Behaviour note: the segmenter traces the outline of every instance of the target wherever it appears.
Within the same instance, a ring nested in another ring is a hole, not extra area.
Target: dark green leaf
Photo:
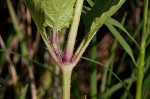
[[[110,10],[111,7],[115,5],[117,5],[120,0],[96,0],[94,5],[91,10],[87,13],[85,17],[84,22],[86,28],[86,32],[88,32],[89,31],[93,21],[94,21],[95,18],[99,17],[105,12],[109,10]]]

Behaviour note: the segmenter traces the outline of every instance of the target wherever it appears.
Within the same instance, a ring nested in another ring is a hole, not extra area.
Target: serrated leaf
[[[91,14],[87,14],[86,17],[88,17],[89,15],[89,21],[88,18],[85,18],[84,22],[86,30],[86,34],[87,33],[84,37],[77,50],[75,53],[75,55],[77,55],[81,53],[83,53],[83,51],[81,52],[79,52],[80,50],[85,50],[91,40],[99,29],[105,22],[108,18],[109,18],[122,6],[125,1],[126,0],[119,0],[119,1],[116,5],[116,2],[113,6],[112,4],[108,9],[107,7],[107,10],[101,12],[101,16],[100,14],[92,15],[92,13],[95,14],[95,13],[99,13],[94,6],[92,7],[94,8],[91,8],[96,10],[93,12],[92,11],[91,9]],[[90,20],[90,16],[93,16],[95,17],[92,17]],[[105,0],[108,1],[110,0]]]
[[[110,7],[117,5],[118,4],[120,0],[95,0],[95,3],[91,10],[89,11],[85,17],[84,22],[86,30],[87,33],[89,31],[92,24],[95,18],[100,17],[101,17],[101,15],[105,12],[106,12],[112,8]]]
[[[109,18],[122,6],[125,1],[126,0],[119,0],[119,2],[114,2],[114,3],[111,0],[110,2],[112,3],[114,4],[111,4],[109,3],[109,5],[105,4],[107,3],[105,2],[110,0],[106,0],[106,1],[102,0],[106,3],[104,4],[108,5],[106,6],[108,7],[104,9],[102,8],[101,10],[103,10],[102,12],[98,7],[99,6],[95,4],[92,9],[88,13],[85,17],[84,24],[85,24],[86,32],[87,33],[88,33],[86,37],[89,41],[92,37],[99,29],[105,22],[108,18]],[[91,18],[89,17],[91,14],[92,16]],[[103,1],[100,2],[104,5],[102,2]],[[95,9],[94,6],[95,6],[96,6]],[[96,10],[98,8],[99,10]],[[98,11],[99,11],[101,11],[99,13]]]
[[[51,28],[56,30],[57,31],[61,30],[62,28],[69,27],[69,25],[70,25],[73,13],[73,10],[74,4],[76,0],[25,0],[25,4],[26,4],[28,8],[35,23],[40,31],[44,31],[42,29],[47,26],[51,27]]]

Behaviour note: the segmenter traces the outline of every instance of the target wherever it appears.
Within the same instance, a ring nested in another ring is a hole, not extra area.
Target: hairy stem
[[[67,44],[64,56],[64,59],[63,60],[67,62],[71,62],[70,61],[72,57],[75,44],[75,42],[77,34],[79,23],[82,10],[83,5],[83,1],[85,0],[77,0],[75,8],[75,12],[72,25],[71,26],[70,32],[69,32]]]
[[[66,66],[62,68],[62,72],[63,76],[62,74],[63,78],[62,80],[63,86],[63,92],[62,99],[70,99],[70,92],[71,80],[72,66]]]
[[[54,51],[57,57],[61,60],[62,59],[62,55],[59,44],[58,37],[57,30],[54,29],[53,33],[52,34],[51,43]]]
[[[90,42],[100,27],[104,24],[106,20],[110,17],[122,6],[125,1],[126,0],[120,0],[118,4],[112,7],[111,9],[104,13],[98,18],[96,19],[98,20],[93,23],[96,25],[93,25],[89,32],[86,34],[82,40],[82,41],[77,49],[74,54],[73,59],[73,60],[78,61],[79,61],[80,58],[84,52]]]

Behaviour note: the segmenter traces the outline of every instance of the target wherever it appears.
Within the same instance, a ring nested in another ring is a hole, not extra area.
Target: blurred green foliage
[[[24,99],[30,99],[34,97],[41,99],[60,99],[61,95],[61,78],[60,76],[61,72],[49,61],[51,60],[43,42],[40,37],[40,34],[31,18],[31,17],[24,4],[24,0],[14,0],[10,2],[7,0],[1,0],[0,3],[0,99],[13,99],[17,98]],[[91,99],[90,96],[90,79],[91,74],[90,70],[91,66],[97,66],[97,73],[96,77],[97,83],[97,92],[96,99],[128,99],[130,93],[134,98],[136,92],[137,68],[135,65],[134,59],[136,61],[139,54],[139,47],[137,46],[141,40],[141,34],[143,22],[143,4],[142,0],[127,0],[123,7],[113,16],[121,25],[116,25],[121,27],[116,28],[113,22],[111,25],[113,25],[112,30],[117,31],[120,36],[123,37],[130,48],[125,50],[121,46],[126,46],[125,42],[121,45],[118,43],[123,42],[121,38],[114,38],[108,29],[104,26],[99,30],[96,36],[96,41],[90,44],[83,57],[73,72],[72,81],[71,92],[72,94],[71,99],[80,99],[80,97],[84,97],[86,94],[87,99]],[[148,36],[147,41],[145,60],[145,65],[143,85],[142,95],[143,99],[149,99],[150,95],[149,89],[150,85],[150,28],[147,29]],[[84,10],[81,18],[82,22],[86,11],[88,11],[92,5],[91,0],[86,0],[84,3]],[[81,34],[78,34],[79,41],[77,41],[77,46],[83,36],[82,31],[84,31],[84,27],[83,23],[80,23],[79,32],[81,31]],[[149,9],[148,18],[148,27],[150,26],[150,11]],[[130,50],[133,53],[134,57],[126,50]],[[95,55],[94,49],[92,49],[94,45],[97,51]],[[86,57],[94,57],[91,61]],[[127,87],[122,86],[122,81],[125,86]],[[95,65],[91,65],[94,61]],[[118,81],[118,76],[121,81]],[[129,35],[125,33],[128,31]],[[108,66],[106,68],[102,65]],[[120,41],[115,40],[120,39]],[[113,75],[118,75],[116,77]],[[122,25],[122,21],[124,21]],[[62,40],[66,38],[64,37]]]

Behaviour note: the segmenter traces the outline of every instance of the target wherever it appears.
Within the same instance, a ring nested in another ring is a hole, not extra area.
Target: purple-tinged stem
[[[52,43],[53,50],[60,61],[62,61],[62,54],[59,46],[58,39],[57,31],[55,29],[54,32],[52,34],[51,45]]]
[[[71,62],[72,60],[73,51],[74,51],[75,42],[77,34],[79,24],[80,20],[81,12],[82,12],[83,2],[85,0],[77,0],[75,8],[75,11],[73,20],[70,31],[68,37],[68,39],[66,49],[64,53],[63,61],[67,62]]]

